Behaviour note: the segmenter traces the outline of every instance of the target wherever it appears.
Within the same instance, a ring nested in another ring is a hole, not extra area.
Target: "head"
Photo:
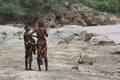
[[[44,27],[44,22],[40,21],[38,23],[38,27]]]
[[[30,26],[29,25],[25,25],[24,30],[29,31],[30,31]]]

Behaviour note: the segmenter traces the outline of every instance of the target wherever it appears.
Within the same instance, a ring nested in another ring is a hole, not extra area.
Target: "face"
[[[43,22],[39,22],[38,25],[39,27],[43,27],[44,25],[44,23]]]
[[[27,30],[30,31],[30,26],[29,27],[28,25]]]
[[[26,26],[25,29],[26,31],[30,31],[30,26]]]

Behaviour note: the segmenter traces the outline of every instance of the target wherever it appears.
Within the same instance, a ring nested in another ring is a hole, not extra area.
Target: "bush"
[[[119,6],[120,1],[118,0],[108,0],[110,1],[106,0],[90,0],[89,4],[90,6],[91,7],[96,9],[100,11],[112,13],[116,13],[119,12],[120,4]]]
[[[4,20],[9,21],[10,20],[14,21],[14,20],[22,15],[22,8],[19,3],[18,0],[12,0],[14,1],[9,0],[8,1],[4,2],[6,1],[1,1],[0,12],[0,17]]]

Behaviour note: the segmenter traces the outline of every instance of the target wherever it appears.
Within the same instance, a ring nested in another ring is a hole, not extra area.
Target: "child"
[[[29,25],[25,25],[24,30],[25,30],[24,34],[23,38],[24,37],[25,53],[25,70],[27,70],[28,68],[28,63],[29,61],[29,70],[31,70],[32,56],[32,51],[35,55],[36,54],[35,51],[35,40],[31,37],[30,32],[30,26]]]

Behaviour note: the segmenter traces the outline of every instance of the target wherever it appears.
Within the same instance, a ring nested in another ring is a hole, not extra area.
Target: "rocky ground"
[[[43,17],[43,21],[44,20],[47,27],[55,28],[56,27],[62,27],[63,25],[67,25],[71,24],[74,25],[87,26],[91,26],[106,25],[111,25],[115,24],[120,23],[120,19],[119,16],[117,16],[110,14],[98,11],[94,9],[90,8],[78,3],[77,5],[77,3],[73,4],[70,4],[65,2],[65,6],[69,6],[67,8],[69,7],[70,8],[58,14],[54,13],[52,13],[44,15],[46,17]]]
[[[6,38],[2,41],[1,39],[0,48],[0,80],[120,80],[120,52],[119,54],[120,49],[120,45],[95,45],[91,44],[88,42],[80,41],[82,40],[72,42],[68,44],[64,43],[65,44],[57,44],[54,42],[48,41],[48,56],[49,62],[48,67],[49,65],[49,70],[47,71],[45,71],[44,66],[43,64],[41,73],[38,69],[36,59],[36,55],[33,55],[33,62],[32,66],[33,70],[31,71],[27,70],[24,70],[24,46],[22,37],[18,36],[13,36],[15,37]],[[77,61],[81,59],[80,54],[84,60],[83,63],[79,64],[80,61]]]

